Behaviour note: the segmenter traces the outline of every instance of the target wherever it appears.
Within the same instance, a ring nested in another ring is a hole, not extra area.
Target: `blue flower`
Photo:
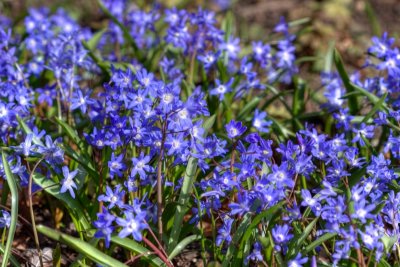
[[[134,216],[133,212],[127,211],[123,214],[125,214],[125,218],[117,218],[116,221],[118,225],[122,227],[122,229],[119,233],[118,236],[122,238],[124,238],[130,235],[132,235],[135,240],[139,242],[142,241],[142,231],[147,228],[147,224],[144,221],[145,217],[145,213],[140,213],[135,216]]]
[[[224,98],[225,94],[232,91],[232,89],[231,87],[233,83],[234,79],[232,77],[227,83],[223,84],[220,80],[216,79],[216,86],[214,89],[210,90],[210,95],[218,95],[220,101],[222,101]]]
[[[375,217],[376,216],[370,213],[377,207],[373,204],[366,205],[366,201],[365,199],[361,199],[361,200],[355,202],[354,205],[354,213],[350,215],[353,219],[357,219],[361,221],[363,223],[365,223],[367,219],[371,219]]]
[[[244,194],[238,194],[238,203],[231,203],[228,205],[231,210],[230,213],[231,215],[235,215],[237,214],[241,216],[250,211],[250,208],[251,204],[248,199],[246,192],[242,193]]]
[[[319,216],[321,212],[321,205],[318,201],[317,199],[313,198],[308,190],[302,188],[301,193],[303,200],[301,204],[302,206],[306,206],[310,207],[313,212],[316,216]]]
[[[219,59],[221,52],[221,51],[214,52],[210,51],[209,51],[204,54],[201,54],[197,56],[197,58],[201,63],[202,61],[205,70],[209,70],[212,66],[214,66],[218,59]]]
[[[64,179],[62,181],[62,186],[60,190],[61,193],[65,193],[68,190],[70,194],[74,199],[75,197],[74,188],[77,189],[77,187],[73,179],[77,174],[78,172],[78,170],[77,170],[70,172],[67,166],[63,166],[62,169]]]
[[[354,143],[358,141],[361,146],[365,146],[365,143],[364,138],[367,139],[369,139],[373,137],[374,133],[374,126],[372,125],[366,125],[365,123],[361,123],[358,128],[354,128],[353,131],[356,135],[354,137],[352,141]]]
[[[288,266],[289,267],[302,267],[308,260],[308,258],[306,257],[302,258],[302,256],[299,252],[294,259],[290,260],[289,259]]]
[[[137,174],[139,174],[141,180],[142,178],[142,180],[146,179],[146,173],[153,171],[153,168],[148,164],[150,161],[150,156],[145,156],[143,152],[142,152],[138,158],[132,158],[132,168],[130,176],[133,177]]]
[[[268,121],[264,118],[268,117],[266,112],[261,112],[257,109],[256,108],[254,115],[253,121],[252,124],[259,132],[268,133],[269,131],[269,127],[272,123],[272,121]]]
[[[247,266],[249,260],[256,262],[261,261],[259,262],[263,261],[263,256],[261,252],[262,247],[260,243],[256,242],[253,246],[253,249],[251,253],[247,256],[245,262]]]
[[[225,125],[225,128],[227,132],[229,138],[233,139],[242,135],[247,129],[247,127],[245,126],[243,126],[242,122],[239,121],[237,122],[233,120],[231,120],[231,122],[229,124]]]
[[[61,164],[64,160],[64,151],[58,146],[58,142],[56,141],[53,142],[50,136],[46,134],[45,141],[45,146],[38,146],[37,152],[43,155],[44,157],[49,163],[54,164]]]
[[[234,220],[228,217],[226,217],[223,222],[223,224],[219,230],[218,229],[218,234],[216,240],[216,245],[219,246],[224,242],[229,245],[232,240],[231,233],[230,234],[231,230],[232,224]]]
[[[290,227],[286,224],[282,225],[275,225],[275,226],[272,230],[272,236],[275,243],[275,249],[278,251],[282,251],[282,249],[285,250],[286,244],[292,239],[293,235],[291,234],[290,233]]]
[[[32,145],[32,141],[34,136],[33,133],[28,133],[26,137],[24,142],[22,142],[19,146],[15,147],[13,147],[14,149],[17,153],[21,153],[23,156],[27,157],[32,153],[32,149],[35,148],[35,145]]]
[[[112,176],[113,178],[115,174],[116,175],[119,177],[121,177],[126,168],[126,166],[123,162],[124,153],[116,157],[114,153],[112,153],[111,158],[111,159],[108,163],[109,170],[111,178]]]
[[[103,194],[98,197],[98,201],[101,201],[108,202],[108,209],[110,209],[116,206],[120,208],[121,208],[124,206],[123,197],[125,193],[124,190],[121,190],[121,185],[117,185],[115,188],[114,192],[111,187],[107,186],[106,189],[106,193],[105,195]]]
[[[84,96],[81,90],[77,89],[74,93],[71,99],[71,102],[70,109],[73,110],[80,108],[81,112],[85,114],[87,110],[87,106],[93,104],[94,102],[93,100],[89,98],[90,93],[88,91]]]
[[[374,54],[378,57],[381,58],[385,58],[387,54],[391,49],[391,47],[394,43],[395,42],[395,38],[389,38],[387,32],[384,32],[381,38],[377,37],[373,37],[372,40],[373,45],[368,49],[368,52]]]
[[[3,227],[9,228],[11,223],[11,216],[9,212],[5,210],[2,210],[1,213],[2,213],[2,217],[0,217],[0,228],[5,228]]]
[[[240,47],[239,42],[240,44],[240,40],[239,38],[235,38],[231,36],[230,36],[228,40],[225,42],[223,42],[221,43],[219,48],[223,51],[225,51],[229,57],[229,58],[234,59],[236,59],[238,56],[240,51]]]
[[[93,222],[94,225],[97,229],[96,234],[95,232],[94,237],[99,238],[105,238],[105,245],[108,249],[110,245],[111,235],[114,231],[115,226],[112,226],[113,222],[115,221],[116,217],[110,213],[104,207],[102,212],[97,214],[98,220],[97,220]]]

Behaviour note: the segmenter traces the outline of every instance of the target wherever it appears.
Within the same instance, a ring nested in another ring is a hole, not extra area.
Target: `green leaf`
[[[98,181],[99,179],[99,174],[93,166],[90,160],[85,157],[80,153],[67,146],[63,145],[62,148],[66,154],[81,165],[89,174],[92,177]]]
[[[204,121],[202,127],[203,125],[204,130],[206,131],[210,129],[211,129],[215,122],[216,118],[216,114],[213,114],[212,116],[208,118]]]
[[[334,60],[336,68],[341,78],[346,89],[348,94],[350,94],[354,92],[355,91],[354,86],[352,86],[350,78],[347,73],[344,67],[342,59],[338,51],[335,48],[334,53]],[[349,95],[348,103],[350,112],[353,116],[354,115],[358,112],[358,102],[357,97],[353,95]]]
[[[96,32],[91,39],[86,42],[87,46],[87,48],[93,51],[96,49],[99,42],[101,38],[104,34],[106,31],[107,33],[108,28],[105,28],[101,30]]]
[[[66,133],[79,148],[82,152],[85,151],[86,147],[85,146],[85,142],[82,141],[75,129],[74,129],[68,124],[64,121],[56,117],[56,121],[62,128]]]
[[[180,236],[183,218],[186,213],[188,209],[188,204],[191,197],[192,187],[195,180],[195,175],[197,167],[197,159],[192,157],[191,157],[188,162],[184,177],[183,183],[179,197],[178,202],[176,209],[174,223],[170,236],[168,244],[168,252],[170,253],[174,250]]]
[[[243,235],[249,227],[251,223],[251,216],[249,213],[244,216],[242,221],[236,231],[233,235],[231,243],[228,248],[227,252],[226,252],[222,266],[224,267],[231,266],[232,261],[232,257],[237,254],[237,247],[236,247]]]
[[[377,36],[381,36],[381,29],[379,21],[374,9],[368,0],[365,0],[364,4],[365,8],[365,11],[369,21],[371,24],[372,31],[373,35]]]
[[[311,243],[303,250],[302,254],[305,255],[313,250],[318,246],[336,236],[338,234],[336,233],[326,233]]]
[[[168,257],[169,260],[171,260],[181,252],[186,246],[195,241],[201,239],[201,236],[199,235],[192,235],[183,239],[173,250]]]
[[[131,251],[138,253],[139,255],[143,255],[143,259],[147,261],[153,266],[160,266],[164,264],[162,260],[156,256],[150,251],[146,248],[142,246],[138,243],[131,239],[123,238],[119,237],[115,235],[111,237],[111,242]]]
[[[236,257],[236,261],[242,261],[243,259],[243,252],[245,245],[245,244],[250,238],[252,234],[254,229],[259,225],[261,221],[268,222],[270,222],[272,219],[281,208],[284,203],[280,202],[274,206],[269,209],[262,212],[253,218],[250,225],[247,228],[244,233],[240,243],[239,250]]]
[[[354,90],[368,98],[368,99],[372,104],[377,105],[380,101],[381,99],[374,94],[352,83],[350,83],[350,85],[353,89]],[[389,110],[389,109],[386,103],[384,101],[381,105],[381,109],[387,113]]]
[[[107,8],[104,5],[101,0],[97,0],[98,5],[99,5],[101,10],[121,29],[123,33],[125,39],[130,45],[133,49],[134,54],[137,59],[142,63],[144,63],[144,59],[135,41],[129,31],[115,16],[111,14]]]
[[[390,250],[391,252],[394,245],[395,245],[398,240],[399,235],[398,237],[398,235],[391,236],[385,235],[381,237],[381,241],[383,242],[386,253],[390,253]]]
[[[18,116],[17,115],[17,119],[20,126],[25,133],[25,134],[29,134],[33,132],[32,131],[29,127],[24,121],[23,119]],[[34,144],[43,146],[44,145],[41,140],[34,136],[32,141],[33,141]]]
[[[85,230],[91,229],[92,227],[85,214],[84,213],[84,209],[77,199],[71,197],[68,192],[64,193],[60,193],[61,186],[53,181],[38,173],[33,174],[33,181],[42,188],[48,193],[55,197],[63,202],[72,214],[75,214],[75,216]]]
[[[63,243],[67,245],[78,252],[83,254],[90,259],[95,262],[104,266],[115,267],[128,267],[123,263],[118,261],[104,253],[99,250],[88,243],[81,240],[77,238],[73,237],[52,229],[43,225],[37,225],[37,230],[44,235],[48,236],[50,238]]]
[[[255,97],[245,105],[241,110],[238,115],[237,120],[241,121],[242,120],[248,115],[248,113],[253,111],[254,109],[259,103],[261,99],[262,98],[256,97]]]
[[[225,34],[224,36],[224,40],[227,42],[232,34],[233,33],[234,21],[234,17],[232,11],[228,11],[225,16],[222,22],[222,29]],[[228,54],[225,50],[222,55],[223,61],[224,66],[227,66],[229,58],[228,59]],[[227,81],[223,79],[224,83],[225,82]]]
[[[286,109],[292,116],[293,114],[293,113],[287,102],[287,100],[283,97],[286,93],[282,92],[281,92],[276,88],[268,84],[264,84],[266,87],[268,89],[277,97]],[[288,91],[287,90],[287,94],[291,92],[293,91]],[[265,103],[263,109],[264,109],[266,105]],[[271,102],[268,102],[268,106],[270,103]]]
[[[53,258],[53,266],[56,267],[61,267],[61,250],[60,245],[61,244],[57,243],[56,248],[54,250],[52,254]]]
[[[300,78],[296,78],[295,81],[295,88],[293,96],[292,108],[292,112],[294,116],[296,116],[302,113],[303,113],[304,109],[305,101],[304,103],[305,95],[305,90],[306,86],[305,82],[301,79]]]
[[[87,43],[88,42],[82,41],[82,44],[84,48],[88,51],[88,54],[96,64],[102,71],[103,73],[106,77],[108,79],[110,78],[111,74],[110,70],[104,66],[103,61],[102,59],[97,56],[94,52],[95,51],[92,51]]]
[[[332,41],[329,43],[329,47],[325,57],[324,63],[325,62],[324,68],[324,72],[329,73],[331,72],[333,59],[335,46],[334,47],[335,43],[336,42]]]
[[[293,27],[301,25],[306,24],[312,21],[312,19],[308,17],[304,17],[306,18],[302,18],[292,21],[291,20],[288,24],[289,27]]]
[[[351,176],[349,178],[349,187],[351,188],[358,183],[366,172],[366,167],[363,168],[359,169],[358,169],[352,173],[351,172]],[[340,189],[344,190],[344,188],[340,187]]]
[[[8,185],[10,189],[11,195],[11,219],[10,226],[8,230],[7,242],[4,251],[3,256],[2,267],[6,267],[11,256],[11,251],[12,245],[14,238],[18,217],[18,195],[17,184],[15,178],[10,169],[10,167],[5,153],[2,151],[2,161],[4,170]]]
[[[379,262],[378,267],[394,267],[391,265],[382,257]]]
[[[9,257],[12,266],[19,267],[21,266],[12,254],[10,254],[10,259]],[[5,249],[3,245],[0,244],[0,251],[3,255],[5,253]]]
[[[195,180],[195,176],[197,168],[197,159],[192,157],[191,157],[188,162],[183,180],[183,182],[176,209],[174,218],[174,222],[169,239],[168,244],[168,252],[171,253],[175,248],[178,242],[180,236],[182,225],[183,219],[188,209],[188,205],[191,198],[193,184]],[[206,133],[211,128],[215,121],[216,116],[215,114],[203,122],[203,127]]]
[[[309,224],[307,226],[304,230],[301,235],[297,237],[292,239],[291,243],[289,244],[288,257],[291,257],[297,255],[297,254],[300,250],[305,240],[310,234],[317,222],[319,218],[320,217],[317,217]]]
[[[276,130],[282,134],[285,138],[294,137],[295,137],[295,134],[282,124],[277,120],[271,117],[268,118],[274,123],[273,125]]]

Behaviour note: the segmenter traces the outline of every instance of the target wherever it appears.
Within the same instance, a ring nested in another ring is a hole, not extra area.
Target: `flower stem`
[[[163,201],[162,196],[163,196],[162,192],[163,188],[162,183],[162,163],[163,159],[164,145],[166,137],[166,122],[164,122],[162,126],[162,137],[160,149],[160,154],[158,159],[157,168],[157,215],[158,233],[161,244],[163,244],[162,240],[163,232],[162,211],[163,213]]]
[[[31,218],[32,226],[36,248],[38,252],[39,256],[40,266],[43,267],[43,263],[42,254],[40,247],[40,245],[38,235],[36,228],[35,217],[33,209],[32,195],[32,191],[33,175],[35,171],[44,158],[41,158],[34,166],[34,167],[31,172],[29,178],[28,190],[29,190],[28,194],[29,196],[29,200],[28,198],[29,204],[30,214]]]
[[[143,237],[143,239],[144,243],[148,245],[158,256],[168,267],[173,267],[172,263],[166,257],[158,248],[145,237]]]

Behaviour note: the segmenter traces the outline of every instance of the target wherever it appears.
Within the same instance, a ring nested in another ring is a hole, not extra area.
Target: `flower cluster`
[[[0,18],[0,133],[2,152],[8,154],[6,161],[0,163],[0,177],[17,179],[21,187],[47,192],[60,199],[69,212],[77,230],[84,229],[81,239],[103,238],[107,254],[117,235],[121,239],[133,239],[140,245],[155,249],[154,243],[162,244],[153,252],[168,265],[168,256],[162,247],[166,243],[168,254],[174,254],[178,240],[200,236],[203,255],[209,252],[214,261],[250,265],[258,263],[298,266],[328,262],[336,266],[353,261],[363,266],[372,262],[387,264],[398,251],[400,194],[399,175],[395,167],[400,156],[399,94],[400,53],[393,40],[384,34],[382,38],[373,38],[364,69],[369,74],[355,73],[349,77],[342,71],[340,57],[335,56],[338,73],[323,73],[321,78],[327,100],[318,112],[306,113],[306,95],[300,82],[293,30],[283,18],[273,30],[271,43],[265,40],[245,43],[235,36],[227,19],[222,24],[217,13],[200,8],[196,10],[168,9],[158,5],[146,11],[131,6],[124,0],[98,2],[109,19],[106,29],[96,32],[80,26],[64,10],[30,9],[23,23],[24,35],[13,32],[9,22]],[[0,219],[0,227],[10,227],[11,215],[4,210]],[[290,118],[274,113],[274,106],[284,106]],[[315,124],[312,116],[329,117],[328,121]],[[230,7],[225,1],[218,1],[222,11]],[[206,232],[206,224],[211,226],[210,236]],[[296,93],[285,98],[293,87]],[[146,256],[145,248],[140,247],[139,252]],[[7,164],[13,176],[8,177]]]

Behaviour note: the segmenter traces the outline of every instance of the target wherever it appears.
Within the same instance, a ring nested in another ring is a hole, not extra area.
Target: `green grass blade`
[[[68,124],[64,121],[56,117],[55,119],[56,121],[62,128],[65,132],[79,148],[81,151],[85,151],[86,147],[85,148],[85,144],[79,136],[75,129],[74,129]]]
[[[352,83],[349,85],[351,86],[355,89],[354,90],[358,92],[362,95],[366,96],[371,103],[375,105],[378,104],[381,99],[375,95],[376,94],[371,93],[363,88],[359,87],[359,86]],[[384,101],[381,106],[382,109],[386,112],[390,111],[386,103]]]
[[[325,56],[324,61],[324,72],[329,73],[332,71],[333,55],[334,57],[335,42],[330,40],[328,50]]]
[[[69,247],[84,255],[93,261],[104,266],[115,267],[128,267],[125,264],[105,254],[90,244],[79,239],[62,233],[58,231],[52,229],[43,225],[38,225],[37,230],[44,235],[48,236],[50,238],[65,244]]]
[[[336,233],[327,233],[323,235],[316,240],[311,243],[306,247],[302,253],[304,255],[305,255],[310,252],[318,246],[336,236],[338,234]]]
[[[340,76],[346,90],[349,95],[348,100],[349,109],[351,114],[354,115],[358,112],[358,101],[356,96],[351,94],[355,91],[354,86],[352,86],[350,78],[347,73],[344,67],[343,61],[338,51],[335,48],[333,56],[336,68]]]
[[[53,252],[52,254],[53,258],[53,267],[61,267],[61,250],[60,245],[61,244],[57,243],[56,247]]]
[[[239,251],[237,254],[236,260],[242,261],[243,259],[243,253],[245,246],[246,243],[250,238],[253,232],[253,230],[257,228],[261,221],[268,222],[270,222],[281,208],[284,203],[282,202],[281,202],[267,210],[264,211],[254,217],[249,226],[245,231],[241,240],[240,244]]]
[[[378,267],[392,267],[392,265],[390,264],[382,257],[379,262]]]
[[[297,254],[300,250],[302,245],[305,240],[309,235],[318,221],[319,217],[317,217],[309,224],[307,226],[304,230],[301,235],[297,237],[292,239],[291,243],[289,244],[288,257],[291,257],[297,255]]]
[[[25,133],[28,134],[32,133],[32,131],[29,127],[24,121],[23,119],[18,116],[17,115],[17,119],[20,126]],[[35,136],[34,136],[32,141],[33,141],[34,144],[43,146],[44,145],[42,141]]]
[[[96,171],[92,164],[90,160],[84,157],[79,153],[71,148],[64,145],[63,144],[62,148],[66,154],[81,165],[89,174],[92,177],[98,181],[99,179],[99,175],[98,171]]]
[[[10,226],[8,230],[8,233],[6,245],[4,251],[2,265],[0,266],[4,267],[7,266],[9,260],[11,256],[12,243],[14,239],[16,228],[18,216],[18,195],[17,184],[13,174],[12,173],[9,166],[6,155],[3,151],[2,153],[2,161],[8,185],[10,189],[11,195],[11,221]]]
[[[112,236],[111,238],[111,242],[131,251],[135,252],[141,255],[143,255],[143,259],[147,261],[153,266],[159,266],[163,265],[163,261],[146,248],[140,245],[140,244],[133,240],[125,238],[121,238],[117,236]]]
[[[213,115],[205,120],[202,125],[205,131],[206,131],[212,128],[215,122],[216,118],[216,114]]]
[[[251,223],[251,216],[250,214],[246,214],[243,218],[243,219],[241,223],[234,234],[232,238],[231,244],[230,244],[226,253],[224,259],[222,266],[224,267],[231,266],[233,256],[237,253],[237,248],[236,246],[242,237],[245,232],[249,227]]]
[[[170,253],[174,250],[179,238],[182,226],[182,222],[185,214],[186,214],[188,207],[187,208],[190,198],[193,184],[195,180],[195,175],[197,168],[197,159],[192,157],[191,157],[188,162],[184,177],[183,183],[178,201],[178,204],[176,208],[174,223],[170,236],[168,244],[168,252]]]
[[[178,202],[176,209],[174,218],[174,222],[169,239],[167,248],[169,253],[173,251],[178,242],[181,232],[183,219],[188,209],[188,205],[192,191],[193,184],[195,180],[195,176],[197,168],[197,159],[192,157],[191,157],[188,162],[185,173],[183,183],[179,197]],[[206,133],[212,127],[215,122],[216,117],[214,113],[214,115],[208,118],[203,122],[203,127]]]
[[[10,258],[9,259],[12,266],[18,267],[22,266],[19,263],[12,254],[10,254]],[[5,252],[5,250],[4,246],[0,244],[0,251],[3,255]]]
[[[97,0],[98,5],[99,5],[101,10],[122,30],[125,39],[133,49],[135,57],[141,62],[143,63],[144,59],[140,52],[140,51],[135,41],[131,35],[129,31],[115,16],[111,14],[107,8],[104,5],[101,0]]]
[[[199,235],[192,235],[185,238],[180,242],[179,243],[170,254],[168,257],[169,260],[171,260],[181,252],[186,246],[195,241],[201,239],[201,236]]]
[[[237,120],[241,121],[242,120],[247,116],[249,112],[253,111],[256,106],[258,105],[261,100],[262,99],[258,97],[254,97],[252,100],[247,103],[239,113],[237,119]]]
[[[364,123],[368,121],[372,116],[376,114],[376,112],[382,109],[385,102],[386,96],[387,98],[388,93],[385,93],[373,107],[370,112],[366,115],[362,121]]]
[[[367,0],[364,2],[365,8],[365,12],[372,27],[372,33],[377,36],[381,36],[381,29],[379,21],[374,9],[368,0]]]
[[[94,33],[92,38],[86,42],[85,43],[87,44],[87,48],[92,51],[94,51],[96,49],[99,42],[102,36],[107,32],[108,28],[103,28],[105,29],[100,30],[95,33]]]
[[[103,62],[103,60],[96,55],[90,48],[87,42],[83,41],[82,42],[83,47],[87,50],[89,56],[96,64],[102,71],[103,73],[106,77],[108,79],[110,78],[111,74],[108,68],[102,64]]]
[[[42,175],[38,173],[33,174],[33,181],[38,185],[44,189],[45,191],[58,199],[62,201],[71,212],[76,215],[77,220],[78,220],[85,230],[92,228],[91,224],[84,213],[84,209],[77,199],[71,197],[68,192],[64,193],[60,193],[60,185]]]
[[[304,112],[304,108],[305,102],[304,103],[306,87],[305,81],[300,78],[296,77],[295,82],[295,86],[293,98],[292,107],[292,111],[293,115],[297,117],[300,114]]]

